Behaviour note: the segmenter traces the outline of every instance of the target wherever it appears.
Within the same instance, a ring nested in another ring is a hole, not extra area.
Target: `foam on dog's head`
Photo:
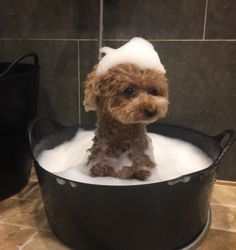
[[[108,47],[104,47],[100,49],[101,52],[106,54],[105,55],[98,64],[97,71],[96,69],[96,74],[99,75],[105,74],[108,70],[114,66],[125,63],[129,63],[137,65],[141,70],[150,69],[159,71],[164,74],[166,73],[164,66],[162,65],[158,54],[151,43],[144,39],[139,37],[135,37],[125,44],[119,48],[115,49]]]

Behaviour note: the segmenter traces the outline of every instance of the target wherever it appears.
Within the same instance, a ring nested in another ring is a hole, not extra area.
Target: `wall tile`
[[[234,58],[236,58],[236,42],[153,42],[154,45],[158,51],[161,59],[166,68],[169,81],[170,91],[170,102],[169,111],[167,117],[162,122],[177,124],[196,129],[211,135],[215,135],[221,132],[225,129],[236,127],[236,116],[234,107],[236,106],[236,86],[234,81],[236,77],[236,64]],[[96,62],[97,48],[95,42],[83,42],[80,47],[82,59],[81,60],[81,75],[83,80]],[[234,166],[236,151],[236,145],[232,149],[223,160],[218,172],[220,178],[224,178],[232,180],[236,178],[236,174],[234,170]],[[85,123],[95,123],[95,115],[82,112],[82,121]],[[104,44],[115,48],[120,46],[123,42],[107,42]]]
[[[211,39],[236,39],[236,5],[234,0],[209,0],[208,9],[207,21],[206,30],[206,38]]]
[[[105,38],[115,38],[119,39],[124,38],[130,38],[134,36],[141,36],[154,39],[160,38],[165,39],[176,39],[181,38],[185,39],[192,38],[202,38],[203,33],[205,6],[205,0],[165,0],[167,1],[159,0],[150,0],[146,1],[140,0],[132,0],[128,1],[122,0],[117,0],[117,1],[113,1],[109,4],[105,4],[104,11],[104,33]],[[116,2],[116,4],[112,3]]]
[[[149,0],[148,2],[132,0],[130,1],[119,0],[117,1],[105,1],[104,12],[104,25],[106,38],[128,38],[134,36],[144,36],[148,38],[201,38],[203,31],[205,4],[205,0],[169,0],[165,1],[157,0]],[[0,37],[6,38],[97,38],[98,32],[98,7],[99,1],[89,0],[84,1],[80,0],[54,0],[50,1],[42,0],[24,0],[20,1],[14,0],[10,1],[4,0],[1,3],[0,16],[1,16],[0,29]]]
[[[98,23],[98,1],[90,0],[82,1],[84,0],[49,0],[51,1],[43,0],[23,0],[19,1],[15,0],[7,1],[9,0],[1,0],[0,17],[0,37],[11,38],[89,38],[97,37]]]
[[[234,59],[236,55],[236,43],[231,43],[223,42],[219,43],[213,42],[160,42],[155,45],[160,54],[161,59],[167,70],[167,75],[169,80],[170,90],[170,100],[171,102],[167,121],[175,122],[184,126],[189,126],[211,134],[219,133],[222,129],[236,126],[236,117],[234,114],[234,108],[236,104],[235,94],[236,88],[234,81],[236,74],[236,64]]]
[[[219,43],[213,42],[152,42],[159,53],[161,59],[166,68],[169,81],[170,93],[170,99],[171,103],[166,121],[174,122],[186,126],[190,126],[193,128],[199,129],[205,132],[214,134],[220,132],[220,130],[228,128],[236,125],[236,118],[233,111],[236,102],[235,97],[236,87],[234,83],[236,65],[234,61],[236,54],[236,43],[230,42],[223,42]],[[81,42],[81,80],[84,81],[88,73],[96,62],[97,52],[97,42]],[[116,48],[122,45],[125,42],[106,42],[103,44]],[[226,111],[224,107],[228,107]]]
[[[6,40],[0,40],[0,60],[10,62],[19,56],[31,52],[37,52],[39,55],[41,68],[40,75],[41,79],[40,80],[39,103],[38,107],[40,116],[48,116],[54,119],[57,119],[63,122],[72,123],[78,122],[78,79],[77,75],[78,65],[78,59],[77,42],[57,41],[38,41],[36,40],[28,41],[20,40],[22,41]]]
[[[235,61],[236,55],[236,42],[161,42],[156,45],[160,53],[160,57],[166,67],[170,85],[170,103],[169,112],[164,122],[174,123],[199,130],[210,135],[215,135],[226,129],[236,127],[236,115],[235,111],[236,101],[236,87],[235,83],[236,73],[236,65]],[[218,171],[219,178],[232,180],[236,180],[236,173],[234,169],[236,158],[236,144],[232,148],[222,161]]]
[[[48,116],[66,123],[79,123],[79,107],[81,107],[81,117],[82,123],[95,123],[96,117],[94,112],[85,112],[82,105],[83,97],[83,82],[89,72],[97,61],[97,41],[80,41],[80,79],[78,79],[78,47],[77,41],[70,41],[66,39],[86,39],[97,38],[98,32],[98,0],[54,0],[50,1],[42,0],[10,0],[12,1],[2,0],[0,11],[0,38],[22,39],[32,39],[30,40],[0,40],[0,61],[10,61],[25,53],[36,52],[40,55],[41,73],[41,78],[39,102],[39,115]],[[236,77],[236,42],[166,42],[154,43],[166,68],[170,86],[170,105],[169,112],[164,122],[177,124],[197,129],[212,135],[219,133],[224,129],[236,127],[236,116],[234,108],[236,104],[236,86],[234,82]],[[106,0],[104,7],[104,39],[126,39],[136,36],[141,36],[151,39],[202,39],[203,33],[206,0],[150,0],[146,1],[138,0]],[[208,11],[206,27],[206,39],[236,39],[236,6],[233,0],[208,0]],[[236,159],[236,143],[223,160],[218,172],[220,178],[232,180],[236,180],[236,172],[233,171]],[[105,41],[104,45],[118,47],[125,42],[111,42]],[[33,40],[35,39],[56,39],[54,40]],[[81,94],[79,103],[79,87]],[[78,87],[78,80],[82,82]]]
[[[81,123],[84,124],[95,124],[96,120],[96,116],[94,111],[85,112],[83,104],[84,94],[84,86],[83,84],[86,79],[87,75],[90,71],[92,71],[94,65],[97,63],[98,59],[98,43],[93,41],[90,41],[86,42],[80,42],[79,51],[80,49],[80,72],[81,92],[80,90],[81,95],[80,99],[81,103]]]

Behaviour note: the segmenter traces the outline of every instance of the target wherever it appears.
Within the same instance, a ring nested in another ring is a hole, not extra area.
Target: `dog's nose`
[[[157,109],[151,108],[146,108],[144,111],[147,117],[151,117],[155,115],[157,111],[155,110]]]

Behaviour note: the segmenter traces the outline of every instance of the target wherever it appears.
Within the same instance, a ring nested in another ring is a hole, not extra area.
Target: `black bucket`
[[[39,63],[37,54],[27,54],[17,59],[12,63],[0,63],[0,90],[0,167],[1,171],[0,178],[0,200],[4,199],[19,192],[28,182],[30,176],[31,168],[30,152],[27,135],[27,127],[29,122],[36,117],[37,113],[38,92],[39,80]],[[21,60],[28,57],[34,59],[34,63],[20,63]]]
[[[64,126],[56,122],[51,122],[43,120],[36,120],[29,126],[29,137],[37,174],[44,202],[47,217],[52,230],[57,237],[73,249],[88,250],[147,250],[194,249],[207,233],[210,223],[210,212],[209,205],[214,183],[216,179],[216,170],[219,163],[236,138],[235,132],[228,129],[217,136],[212,137],[194,130],[172,125],[154,124],[149,127],[147,131],[187,141],[197,146],[213,159],[214,163],[206,169],[171,180],[157,183],[127,186],[113,186],[97,185],[72,181],[57,176],[43,169],[36,160],[39,153],[43,150],[52,148],[72,138],[79,127],[74,126]],[[224,141],[223,146],[220,144]]]

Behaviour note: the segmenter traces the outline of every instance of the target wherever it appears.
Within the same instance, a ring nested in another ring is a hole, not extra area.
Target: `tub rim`
[[[166,184],[169,186],[179,184],[183,184],[188,183],[192,178],[196,178],[198,177],[203,178],[203,176],[207,175],[212,172],[215,171],[219,164],[222,159],[231,147],[236,139],[236,131],[232,129],[228,129],[224,130],[220,133],[214,136],[211,136],[197,130],[178,125],[161,123],[155,125],[161,126],[170,127],[188,131],[191,132],[196,133],[202,136],[207,137],[213,141],[218,145],[220,152],[217,158],[213,162],[212,164],[204,169],[188,174],[182,175],[178,177],[173,179],[156,182],[135,184],[125,185],[108,185],[91,183],[72,180],[57,175],[47,170],[40,165],[35,156],[34,150],[36,145],[40,143],[43,139],[40,140],[36,143],[34,142],[33,133],[34,130],[37,125],[42,122],[47,122],[51,124],[54,128],[59,130],[71,128],[82,128],[87,127],[86,131],[94,128],[94,125],[88,124],[66,125],[61,123],[57,121],[54,121],[48,118],[38,118],[30,122],[28,126],[28,137],[30,146],[30,150],[32,158],[35,163],[36,167],[40,169],[49,175],[57,179],[58,178],[63,180],[66,182],[72,182],[77,184],[81,184],[90,186],[113,187],[119,187],[119,188],[123,187],[127,188],[128,187],[135,187],[153,185],[162,184]],[[226,141],[222,147],[220,144],[228,136]],[[185,179],[190,177],[189,181],[182,181]],[[47,136],[43,137],[46,138]],[[169,183],[172,182],[172,184]]]

